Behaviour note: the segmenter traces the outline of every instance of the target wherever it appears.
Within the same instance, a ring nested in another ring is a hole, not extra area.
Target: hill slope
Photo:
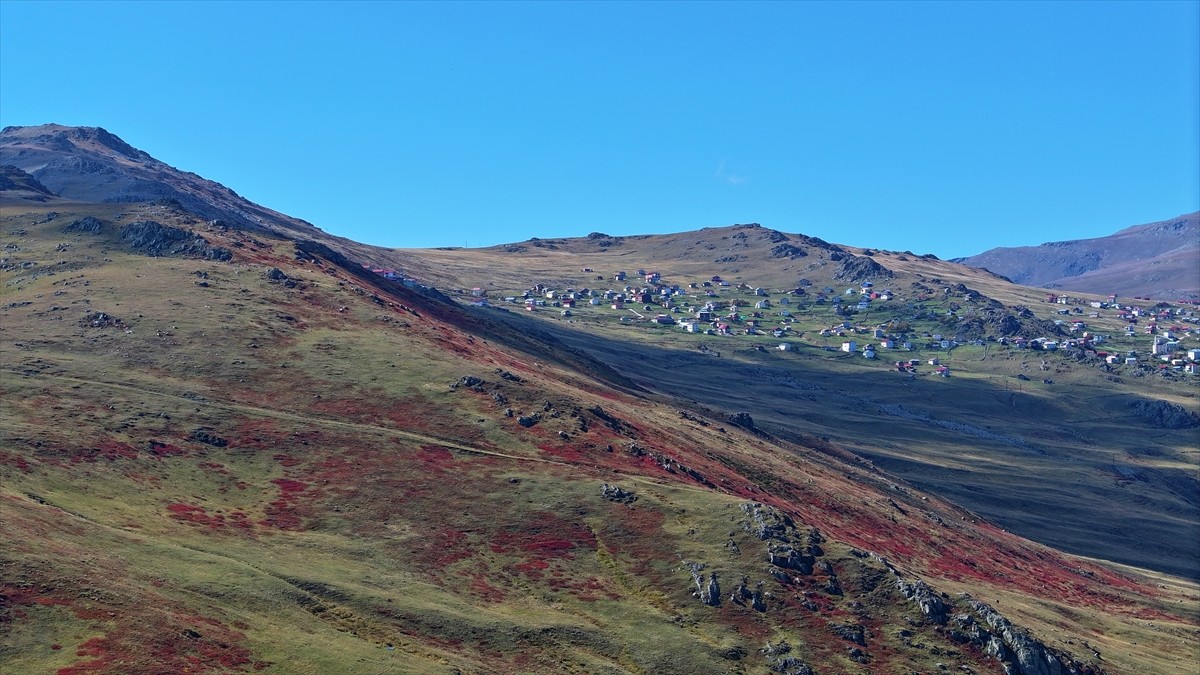
[[[775,433],[830,439],[909,481],[943,495],[1023,535],[1072,552],[1196,578],[1200,577],[1195,469],[1196,378],[1143,361],[1114,367],[1105,361],[1110,350],[1150,355],[1154,335],[1127,336],[1120,309],[1091,310],[1045,302],[1045,292],[1012,284],[988,272],[913,254],[855,249],[751,224],[669,235],[538,240],[483,249],[405,250],[409,271],[448,288],[480,288],[495,304],[537,288],[591,290],[564,318],[557,310],[499,314],[516,325],[535,325],[612,366],[649,390],[688,398],[726,412],[745,410]],[[1142,404],[1189,411],[1189,426],[1148,434],[1153,423],[1132,412]],[[726,321],[728,335],[683,332],[676,324],[708,303],[718,307],[702,329]],[[588,304],[588,297],[647,296],[619,310]],[[1017,349],[1016,339],[1063,342],[1063,350]],[[633,273],[658,270],[664,281],[650,285]],[[897,371],[894,360],[915,358],[921,367]],[[864,348],[886,341],[872,360],[864,359]],[[872,301],[862,294],[866,282],[883,295]],[[649,286],[675,289],[670,296],[642,292]],[[1078,345],[1087,331],[1109,340]],[[1179,321],[1196,321],[1193,310],[1179,308]],[[954,377],[935,377],[938,362]],[[1197,345],[1194,330],[1180,344]],[[1095,538],[1098,527],[1112,536]]]
[[[1130,227],[1107,237],[1047,243],[1039,246],[996,248],[977,255],[954,260],[970,266],[986,268],[1023,285],[1107,295],[1146,297],[1167,300],[1183,299],[1200,300],[1200,213],[1190,213],[1169,220]]]
[[[1196,586],[1172,578],[1107,567],[1022,539],[819,438],[803,438],[647,385],[549,322],[462,306],[435,290],[382,278],[335,244],[218,223],[175,203],[19,203],[0,201],[1,303],[0,533],[9,544],[0,553],[0,667],[15,672],[105,673],[194,672],[932,672],[942,667],[987,672],[1184,672],[1195,655]],[[406,260],[406,255],[378,251],[379,259]]]

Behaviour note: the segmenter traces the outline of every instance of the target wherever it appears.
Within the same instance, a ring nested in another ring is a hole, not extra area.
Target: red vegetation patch
[[[250,662],[250,650],[238,643],[245,639],[242,634],[228,629],[215,620],[207,620],[198,628],[191,627],[185,617],[172,616],[169,623],[156,625],[153,631],[135,631],[123,625],[111,630],[102,637],[91,638],[77,647],[76,656],[91,659],[59,669],[56,675],[88,675],[137,672],[170,673],[244,672]]]
[[[266,516],[259,524],[284,530],[299,530],[302,526],[304,514],[298,506],[296,497],[307,490],[310,486],[306,483],[293,479],[281,478],[271,481],[279,487],[280,493],[278,498],[267,505],[264,509]]]
[[[422,445],[416,457],[421,464],[424,470],[436,474],[441,474],[453,469],[454,457],[450,450],[440,446],[428,445]]]
[[[230,442],[231,446],[253,450],[273,450],[288,443],[290,435],[286,432],[280,429],[276,421],[268,419],[254,419],[243,421],[234,428]]]
[[[132,612],[130,607],[104,604],[84,598],[79,587],[56,577],[51,587],[0,585],[0,595],[12,618],[22,619],[25,615],[18,607],[35,605],[68,607],[81,620],[103,622],[105,635],[86,640],[76,648],[76,656],[83,660],[58,670],[58,675],[89,675],[127,673],[222,673],[243,671],[250,662],[250,650],[241,645],[245,635],[228,628],[216,619],[188,614],[174,610],[165,598],[150,599],[140,610],[151,614]],[[63,645],[53,643],[50,648],[59,652]]]
[[[175,445],[153,440],[149,442],[149,452],[155,456],[161,458],[177,456],[184,456],[188,454],[188,451]]]
[[[86,462],[93,463],[100,460],[115,461],[121,459],[136,459],[138,455],[138,450],[130,444],[112,439],[108,439],[101,442],[94,447],[77,449],[69,451],[69,461],[73,464]]]
[[[490,602],[502,602],[505,598],[505,594],[501,589],[497,588],[489,583],[486,576],[480,573],[473,573],[471,577],[470,590],[476,595]]]
[[[218,513],[208,513],[207,508],[180,503],[169,504],[167,509],[173,519],[183,522],[207,527],[214,530],[222,530],[227,527],[239,529],[245,531],[253,529],[254,525],[243,511],[237,510],[227,515]]]
[[[22,456],[4,451],[0,451],[0,465],[10,466],[14,467],[24,473],[30,472],[30,465],[26,459]]]

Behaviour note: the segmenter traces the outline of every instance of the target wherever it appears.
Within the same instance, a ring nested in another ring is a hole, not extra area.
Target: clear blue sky
[[[26,2],[0,1],[0,120],[4,125],[65,124],[103,127],[165,162],[225,184],[250,199],[359,241],[389,246],[485,245],[541,237],[668,232],[750,221],[848,244],[960,257],[995,246],[1094,236],[1200,209],[1200,14],[1197,2],[649,3],[344,3]]]

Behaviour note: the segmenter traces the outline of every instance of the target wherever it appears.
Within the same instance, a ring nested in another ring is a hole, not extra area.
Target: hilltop
[[[1011,336],[1068,329],[1042,294],[983,272],[898,251],[864,251],[748,225],[671,236],[536,241],[487,250],[382,251],[286,222],[264,223],[213,216],[228,203],[138,193],[139,202],[64,195],[69,178],[21,168],[51,192],[44,203],[25,198],[33,183],[0,192],[0,665],[15,672],[1185,672],[1196,657],[1198,587],[1189,560],[1194,379],[1139,363],[1104,371],[1072,349],[1014,351],[985,339],[1012,328]],[[768,299],[794,316],[754,319],[750,309],[729,336],[687,333],[628,297],[632,312],[582,301],[565,317],[567,294],[635,292],[612,280],[618,271],[661,275],[636,287],[679,287],[673,304]],[[922,361],[937,356],[952,364],[953,377],[901,372],[835,346],[896,312],[920,313],[885,330],[919,341]],[[746,332],[746,321],[791,318],[793,352]],[[128,164],[131,176],[153,160],[109,138],[79,142]],[[1058,385],[1018,380],[1024,363],[1046,361]],[[944,350],[925,327],[950,321]],[[836,323],[844,335],[821,335],[805,326]],[[1104,309],[1098,328],[1118,325],[1117,309]],[[1136,566],[1121,566],[1065,553],[1074,550]],[[33,138],[21,140],[26,157],[44,150]]]
[[[1190,213],[1167,220],[1127,228],[1107,237],[1046,243],[1037,246],[996,248],[977,255],[954,260],[970,266],[985,268],[1023,285],[1104,295],[1136,296],[1164,300],[1200,300],[1200,213]]]

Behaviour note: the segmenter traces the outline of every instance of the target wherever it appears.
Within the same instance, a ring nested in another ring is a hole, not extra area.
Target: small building
[[[864,349],[863,354],[864,358],[869,359],[876,359],[876,352],[872,346],[869,346]]]
[[[855,341],[847,341],[842,343],[841,351],[849,353],[854,353],[857,349],[857,345]]]
[[[778,345],[777,349],[781,351],[792,351],[794,346],[790,343],[785,342]]]

